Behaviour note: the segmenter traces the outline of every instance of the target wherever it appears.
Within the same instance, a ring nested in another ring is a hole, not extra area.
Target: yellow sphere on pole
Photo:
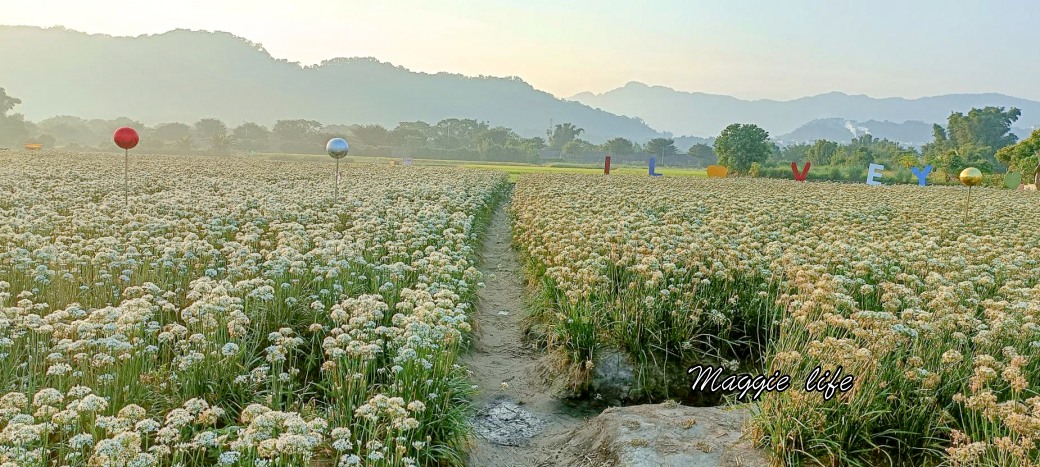
[[[964,222],[967,222],[970,203],[971,188],[980,184],[981,184],[983,178],[980,170],[974,167],[969,167],[962,170],[959,175],[960,181],[969,188],[966,200]]]
[[[959,177],[960,181],[965,185],[970,186],[968,187],[975,186],[981,184],[983,178],[980,170],[974,167],[969,167],[964,169],[960,172]]]

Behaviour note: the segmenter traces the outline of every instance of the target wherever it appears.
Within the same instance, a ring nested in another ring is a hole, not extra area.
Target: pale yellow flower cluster
[[[514,204],[517,239],[530,259],[530,272],[543,288],[540,318],[548,324],[547,343],[578,365],[606,347],[620,347],[648,367],[663,367],[669,359],[686,364],[715,363],[792,375],[794,389],[763,397],[755,432],[781,463],[822,463],[827,465],[948,462],[960,465],[1034,465],[1040,462],[1040,401],[1035,392],[1040,385],[1040,199],[1029,193],[989,189],[975,190],[967,222],[964,218],[965,187],[869,186],[775,180],[529,175],[518,180]],[[854,388],[825,402],[823,394],[798,387],[817,366],[855,376]]]
[[[386,465],[458,463],[466,433],[463,415],[468,387],[456,358],[463,335],[470,330],[467,315],[482,277],[475,268],[477,236],[508,182],[503,174],[447,168],[346,165],[338,202],[332,200],[332,159],[293,162],[255,161],[244,158],[131,156],[130,207],[123,205],[122,154],[0,153],[0,368],[0,465],[38,466],[259,465],[303,465],[312,461],[344,465]]]

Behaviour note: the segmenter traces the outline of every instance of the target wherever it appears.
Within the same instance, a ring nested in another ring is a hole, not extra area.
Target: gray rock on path
[[[546,466],[590,467],[595,466],[655,467],[662,466],[716,467],[765,467],[770,465],[765,452],[754,448],[748,440],[741,438],[743,422],[749,417],[747,409],[739,407],[690,407],[669,403],[611,408],[559,439],[556,454],[540,464]]]
[[[476,434],[497,445],[506,446],[525,446],[531,438],[539,433],[546,424],[541,418],[505,397],[498,397],[491,401],[476,416],[473,423],[474,430]]]

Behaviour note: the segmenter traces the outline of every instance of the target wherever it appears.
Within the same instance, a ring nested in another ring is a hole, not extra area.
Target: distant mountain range
[[[271,57],[261,46],[230,34],[179,30],[133,38],[81,33],[61,28],[0,26],[0,86],[24,102],[15,109],[33,121],[61,114],[92,118],[130,117],[147,124],[176,121],[191,122],[204,117],[217,117],[232,125],[247,121],[270,125],[277,119],[312,119],[328,124],[381,124],[391,128],[401,121],[425,121],[431,123],[447,118],[470,118],[508,127],[523,136],[544,136],[551,122],[572,122],[585,130],[581,137],[597,143],[618,135],[642,142],[660,135],[636,118],[622,117],[575,102],[559,99],[517,78],[472,77],[443,73],[433,74],[419,73],[372,59],[335,59],[311,68]]]
[[[580,136],[596,144],[618,135],[641,143],[655,137],[675,135],[680,151],[696,143],[707,143],[730,123],[757,123],[781,143],[808,142],[820,139],[847,141],[862,132],[908,144],[919,144],[932,140],[931,123],[944,123],[950,112],[991,105],[1021,108],[1022,115],[1015,133],[1025,135],[1040,124],[1040,102],[997,94],[961,94],[911,99],[856,96],[835,92],[787,101],[744,100],[728,96],[686,92],[634,82],[603,94],[583,93],[562,100],[517,78],[473,77],[444,73],[418,73],[370,58],[337,58],[309,68],[271,57],[262,46],[228,33],[180,30],[135,37],[115,37],[54,28],[0,26],[0,86],[24,102],[14,110],[36,121],[56,115],[73,115],[88,118],[129,117],[149,124],[217,117],[232,125],[248,121],[269,125],[280,119],[311,119],[327,124],[379,124],[392,128],[399,122],[420,120],[433,123],[446,118],[470,118],[511,128],[524,137],[544,136],[551,123],[571,122],[586,131]]]
[[[952,111],[968,112],[972,107],[999,106],[1022,109],[1017,132],[1028,134],[1030,128],[1040,127],[1040,102],[998,94],[954,94],[914,99],[896,98],[878,98],[834,92],[787,101],[767,100],[744,100],[729,96],[677,91],[668,87],[652,86],[637,82],[631,82],[623,87],[600,94],[586,92],[575,95],[570,99],[619,115],[637,116],[655,129],[680,134],[703,136],[716,135],[730,123],[753,123],[763,127],[773,136],[786,141],[810,141],[821,138],[847,140],[861,127],[873,135],[907,143],[922,143],[932,140],[931,123],[944,124]],[[857,130],[845,129],[847,123]]]

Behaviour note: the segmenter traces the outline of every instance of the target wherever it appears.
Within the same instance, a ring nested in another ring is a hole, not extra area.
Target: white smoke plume
[[[846,129],[850,131],[854,138],[867,134],[870,134],[870,130],[866,127],[861,127],[863,126],[858,127],[854,125],[852,121],[845,121],[844,125]]]

